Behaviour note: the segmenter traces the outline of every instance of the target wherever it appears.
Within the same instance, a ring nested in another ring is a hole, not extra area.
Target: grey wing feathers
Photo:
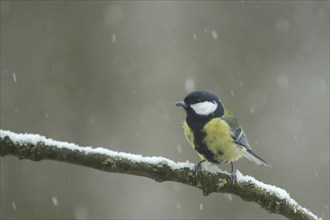
[[[248,149],[248,150],[244,152],[243,156],[251,161],[255,162],[258,165],[266,166],[270,167],[272,165],[270,165],[264,160],[257,155],[250,149]]]
[[[232,136],[234,140],[238,147],[245,148],[243,156],[251,161],[255,162],[257,165],[270,166],[269,164],[253,152],[252,149],[249,144],[245,133],[241,127],[237,127],[239,128],[234,131],[232,131]]]
[[[233,131],[232,132],[232,136],[234,140],[235,143],[240,147],[246,148],[247,149],[251,149],[250,145],[249,144],[245,133],[241,127],[237,127],[239,128]]]

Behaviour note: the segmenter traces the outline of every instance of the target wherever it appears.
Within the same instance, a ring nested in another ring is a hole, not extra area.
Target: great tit
[[[243,156],[259,165],[270,166],[268,163],[253,152],[248,142],[246,135],[240,126],[235,116],[225,107],[217,96],[207,91],[195,91],[187,95],[183,101],[175,103],[175,106],[183,107],[187,114],[186,119],[183,125],[184,134],[187,141],[197,152],[202,159],[196,166],[197,175],[201,170],[201,163],[205,161],[205,160],[215,164],[226,163],[231,163],[231,177],[232,183],[237,183],[236,173],[233,166],[233,162],[239,159]]]

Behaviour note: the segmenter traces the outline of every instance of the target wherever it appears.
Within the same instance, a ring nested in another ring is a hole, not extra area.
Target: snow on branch
[[[294,200],[290,196],[285,190],[275,186],[266,184],[259,181],[250,176],[244,176],[237,170],[237,177],[238,183],[234,185],[230,183],[230,175],[226,172],[221,171],[218,167],[214,166],[208,167],[203,167],[202,175],[198,177],[194,175],[194,164],[188,162],[181,162],[177,163],[164,157],[150,157],[134,154],[114,151],[103,148],[82,147],[75,144],[53,140],[36,134],[18,134],[10,131],[0,130],[0,156],[12,155],[21,159],[27,159],[35,161],[46,160],[55,160],[88,167],[112,173],[118,173],[135,175],[150,178],[158,182],[169,181],[177,182],[196,187],[202,190],[205,196],[213,192],[218,192],[235,194],[246,201],[251,201],[255,202],[268,211],[282,215],[290,219],[321,219],[307,209],[302,207]]]

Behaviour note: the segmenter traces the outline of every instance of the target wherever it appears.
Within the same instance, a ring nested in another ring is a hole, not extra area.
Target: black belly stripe
[[[191,129],[194,135],[194,140],[195,150],[200,154],[204,156],[206,160],[212,163],[216,163],[219,164],[220,162],[215,159],[214,156],[214,155],[203,142],[203,140],[206,134],[202,130],[204,126],[210,119],[205,118],[205,121],[199,121],[199,123],[196,123],[196,121],[191,121],[187,120],[187,123],[188,125]]]
[[[219,164],[220,162],[214,159],[214,157],[213,153],[209,150],[207,148],[205,145],[205,144],[200,145],[195,143],[195,150],[200,154],[204,156],[206,160],[212,163],[216,163]]]

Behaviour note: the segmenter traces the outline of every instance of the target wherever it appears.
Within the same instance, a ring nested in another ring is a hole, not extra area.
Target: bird
[[[253,152],[245,133],[239,124],[237,119],[231,111],[226,108],[218,97],[210,92],[206,91],[195,91],[188,94],[183,101],[176,102],[175,106],[184,108],[186,114],[186,118],[183,124],[184,135],[188,143],[195,149],[202,160],[196,164],[195,170],[197,175],[200,175],[201,171],[201,164],[206,161],[216,164],[227,163],[231,163],[231,182],[236,185],[237,181],[236,172],[233,163],[242,157],[244,157],[257,164],[263,166],[270,166],[266,161]]]

